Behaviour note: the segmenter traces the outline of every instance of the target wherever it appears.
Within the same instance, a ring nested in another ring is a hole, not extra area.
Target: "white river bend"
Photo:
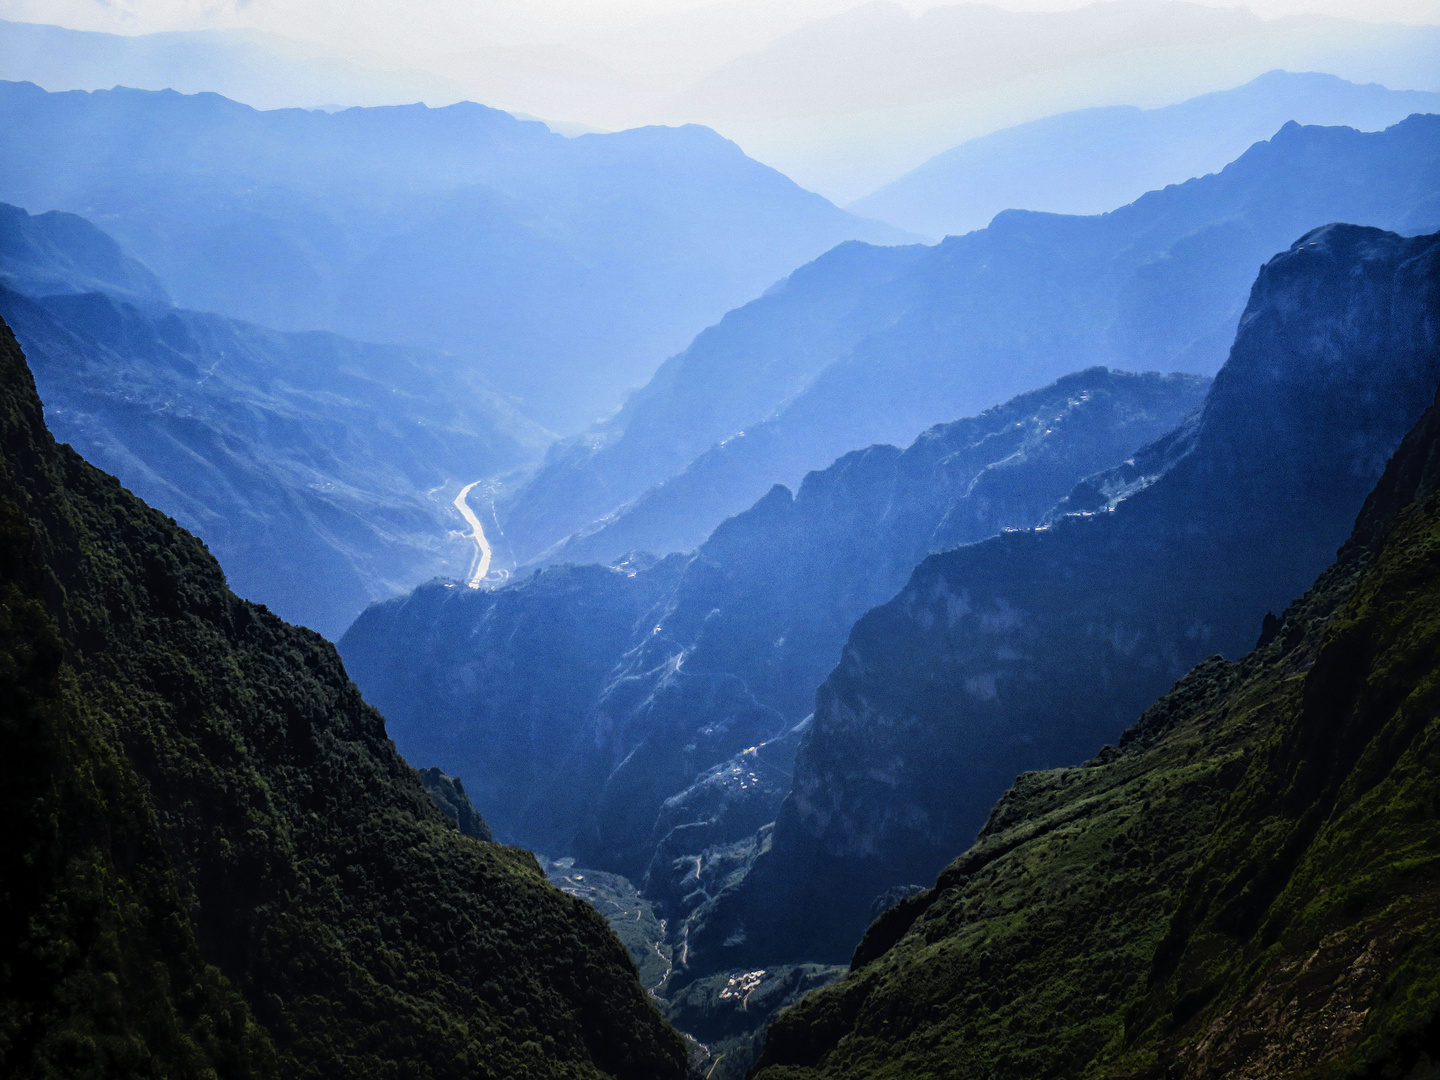
[[[471,570],[466,579],[466,584],[471,588],[479,588],[489,573],[492,559],[492,548],[486,537],[480,520],[469,505],[467,499],[471,490],[482,481],[475,481],[463,487],[452,503],[472,529],[471,535],[477,546],[477,552],[471,564]]]

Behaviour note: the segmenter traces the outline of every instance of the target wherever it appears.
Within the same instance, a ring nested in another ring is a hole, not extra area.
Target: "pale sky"
[[[376,38],[404,22],[431,32],[446,30],[485,37],[508,30],[517,20],[557,26],[613,26],[728,7],[773,8],[783,23],[802,11],[814,17],[856,6],[862,0],[762,0],[756,3],[735,4],[708,0],[411,0],[407,2],[319,0],[0,0],[0,18],[130,34],[170,30],[247,27],[305,37],[321,32],[337,37],[370,36],[361,24],[368,23]],[[1190,0],[1211,7],[1247,7],[1266,18],[1300,14],[1320,14],[1360,20],[1440,24],[1440,0],[1250,0],[1243,4],[1227,0]],[[985,0],[991,6],[1019,12],[1053,12],[1081,8],[1094,0]],[[906,8],[916,13],[944,4],[948,0],[900,0]]]

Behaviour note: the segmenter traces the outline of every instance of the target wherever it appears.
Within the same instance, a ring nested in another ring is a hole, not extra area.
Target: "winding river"
[[[471,490],[482,481],[475,481],[462,488],[454,500],[453,505],[471,527],[473,538],[477,546],[477,554],[471,565],[472,569],[465,583],[471,588],[479,588],[489,573],[492,556],[492,548],[486,537],[480,520],[468,504],[467,497]]]

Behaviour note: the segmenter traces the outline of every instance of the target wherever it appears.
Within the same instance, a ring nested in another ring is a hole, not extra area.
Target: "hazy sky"
[[[1240,84],[1270,69],[1319,70],[1403,89],[1440,89],[1440,29],[1440,0],[1253,0],[1245,7],[1216,0],[1006,0],[957,6],[914,0],[196,0],[0,0],[0,18],[131,35],[168,31],[258,31],[286,38],[266,45],[307,59],[338,57],[378,71],[418,73],[431,80],[423,96],[431,105],[466,97],[515,112],[607,130],[648,123],[705,123],[738,142],[746,151],[839,202],[855,198],[963,139],[1067,109],[1113,104],[1161,105]],[[348,104],[339,93],[330,99],[279,102],[297,105]]]
[[[565,25],[609,25],[693,12],[724,5],[711,0],[512,0],[502,3],[486,0],[413,0],[405,3],[337,2],[330,0],[47,0],[4,0],[0,8],[9,18],[50,22],[71,27],[132,33],[213,27],[258,26],[275,32],[306,33],[324,27],[348,35],[361,11],[373,17],[388,15],[402,21],[483,32],[486,22],[508,21],[518,13],[549,23]],[[1440,0],[1253,0],[1243,5],[1266,17],[1311,13],[1374,21],[1440,22]],[[1050,12],[1080,8],[1093,0],[989,0],[990,5],[1012,11]],[[762,6],[789,9],[808,8],[819,14],[857,5],[829,0],[779,0]],[[904,0],[903,6],[918,12],[940,4],[923,0]],[[1243,6],[1226,0],[1194,0],[1212,7]]]

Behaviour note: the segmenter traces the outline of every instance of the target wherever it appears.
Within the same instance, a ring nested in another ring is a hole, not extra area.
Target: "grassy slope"
[[[1278,638],[1235,665],[1211,659],[1182,680],[1125,737],[1084,767],[1024,775],[996,809],[974,848],[944,870],[935,888],[901,904],[870,928],[848,978],[807,998],[772,1027],[757,1075],[764,1080],[833,1077],[1319,1076],[1364,1069],[1374,1075],[1398,1075],[1436,1047],[1440,981],[1435,932],[1440,909],[1440,699],[1440,499],[1434,497],[1440,418],[1433,407],[1397,454],[1336,565],[1288,613]]]
[[[383,719],[360,699],[329,643],[233,596],[203,545],[47,435],[25,362],[7,332],[0,344],[0,497],[5,501],[6,596],[0,692],[8,699],[0,760],[30,787],[7,786],[6,868],[44,866],[27,890],[11,872],[0,883],[7,967],[0,968],[0,1071],[9,1076],[76,1075],[56,1054],[87,1058],[95,1075],[243,1075],[382,1077],[678,1077],[684,1072],[684,1048],[646,999],[623,949],[592,908],[551,888],[528,853],[462,837],[451,827],[385,735]]]

